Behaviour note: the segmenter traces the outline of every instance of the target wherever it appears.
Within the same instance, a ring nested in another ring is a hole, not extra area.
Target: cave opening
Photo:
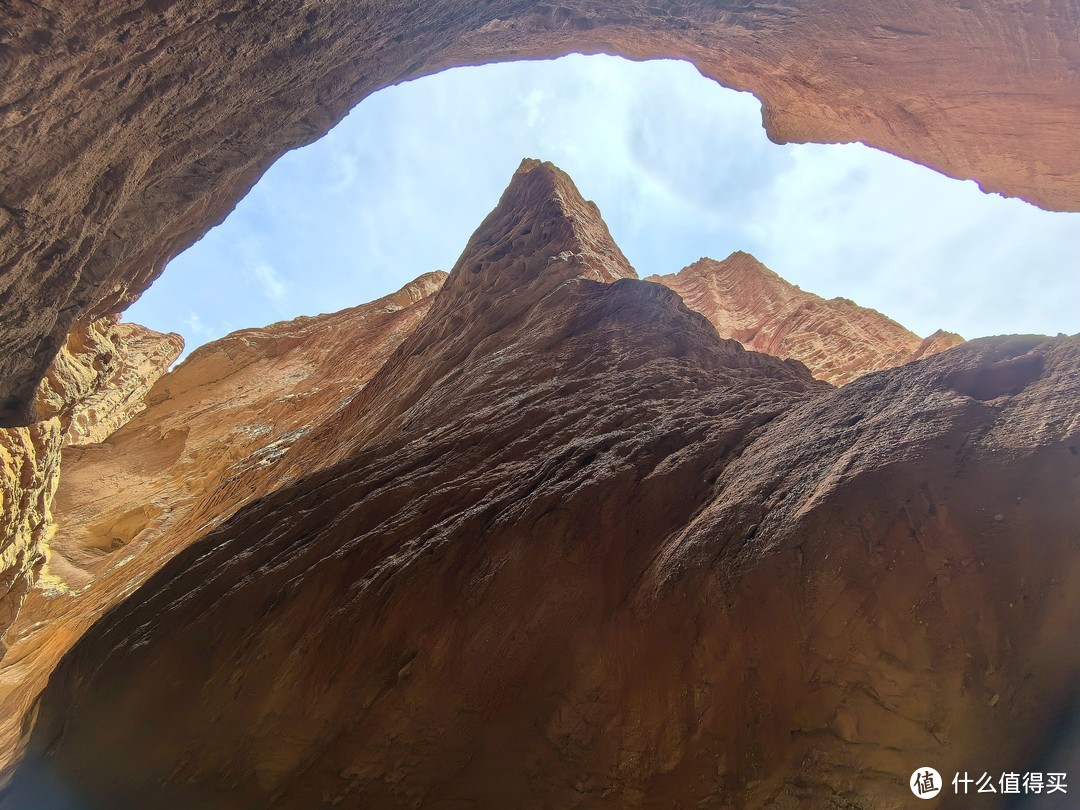
[[[723,87],[677,59],[634,62],[620,57],[573,55],[550,61],[519,61],[448,70],[380,91],[362,102],[323,139],[280,158],[224,222],[171,262],[163,276],[126,312],[124,319],[183,334],[189,350],[236,329],[340,309],[384,296],[425,272],[451,267],[468,236],[493,205],[518,161],[526,155],[556,162],[598,204],[616,239],[642,277],[676,272],[703,256],[720,260],[737,250],[749,252],[786,279],[826,298],[840,296],[881,311],[923,336],[941,327],[969,338],[987,334],[1076,332],[1080,326],[1068,302],[1080,296],[1080,214],[1047,212],[1017,199],[1007,199],[864,145],[775,144],[766,139],[756,98]]]
[[[1028,4],[855,3],[367,4],[299,1],[222,9],[202,3],[107,4],[60,14],[58,3],[16,3],[0,47],[14,93],[0,99],[0,124],[10,148],[0,218],[6,250],[0,285],[8,330],[0,394],[0,494],[5,518],[0,585],[0,806],[388,806],[447,805],[902,806],[921,775],[1061,768],[1045,740],[1064,738],[1080,665],[1073,639],[1080,594],[1075,575],[1080,338],[1013,336],[942,346],[840,296],[877,308],[921,332],[1075,331],[1077,215],[1048,215],[862,146],[774,146],[764,139],[823,141],[858,140],[1050,208],[1080,210],[1074,17]],[[724,291],[781,290],[791,309],[742,307],[754,317],[738,325],[677,281],[720,277],[697,257],[728,255]],[[239,327],[366,302],[425,272],[406,288],[361,307],[225,336],[168,373],[181,341],[132,324],[189,330],[191,345]],[[222,221],[119,322],[113,320],[181,250]],[[690,61],[641,63],[594,56],[525,63],[582,49]],[[24,406],[64,339],[43,391],[45,410]],[[753,255],[823,299],[776,280]],[[691,66],[764,102],[704,81]]]

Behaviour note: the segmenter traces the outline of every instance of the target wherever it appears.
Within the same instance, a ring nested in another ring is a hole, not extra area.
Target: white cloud
[[[272,301],[279,301],[283,299],[289,288],[290,284],[282,279],[276,270],[270,265],[264,262],[259,262],[250,267],[251,272],[258,281],[265,296]]]
[[[197,345],[206,342],[214,337],[214,330],[203,322],[200,316],[195,311],[190,311],[188,317],[183,320],[183,324],[188,328],[190,337],[195,339],[186,341],[186,343]]]
[[[536,128],[546,120],[544,109],[552,101],[552,95],[549,90],[534,88],[528,92],[518,96],[518,102],[525,114],[525,125],[530,128]]]
[[[347,147],[338,146],[331,154],[331,165],[328,176],[331,181],[327,187],[327,192],[331,194],[339,194],[353,189],[359,174],[357,157],[349,151]]]
[[[923,335],[941,327],[972,337],[1013,332],[1077,331],[1080,326],[1075,309],[1062,303],[1080,298],[1080,233],[1076,216],[1043,212],[1021,201],[981,193],[973,183],[952,180],[933,171],[854,143],[846,146],[803,145],[793,148],[786,168],[773,177],[767,194],[760,198],[745,228],[759,257],[786,278],[826,297],[841,295],[880,310]]]

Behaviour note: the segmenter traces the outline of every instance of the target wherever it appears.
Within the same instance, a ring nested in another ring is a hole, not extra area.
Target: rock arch
[[[768,135],[777,141],[860,141],[1050,209],[1080,210],[1080,155],[1074,147],[1080,116],[1080,11],[1072,0],[954,2],[915,0],[898,7],[883,0],[570,0],[554,5],[510,0],[363,3],[340,0],[281,0],[271,10],[251,0],[230,3],[117,0],[93,5],[13,0],[0,31],[0,144],[0,425],[31,421],[32,392],[74,322],[122,309],[144,291],[168,261],[222,219],[278,156],[321,136],[361,99],[383,87],[459,65],[600,51],[638,59],[685,58],[720,83],[758,95]]]

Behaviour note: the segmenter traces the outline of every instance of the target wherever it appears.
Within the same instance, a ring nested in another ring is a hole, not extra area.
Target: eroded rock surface
[[[37,588],[31,591],[8,635],[9,651],[0,663],[0,760],[8,764],[18,743],[20,718],[61,656],[104,611],[130,593],[177,552],[246,505],[320,463],[305,456],[294,466],[280,462],[289,447],[349,401],[425,314],[446,275],[431,272],[376,302],[328,315],[301,318],[260,329],[243,330],[196,349],[176,370],[158,380],[146,399],[147,409],[103,443],[67,447],[63,453],[63,483],[54,505],[55,525],[47,563]],[[53,468],[60,463],[60,443],[53,441]]]
[[[60,418],[65,444],[90,444],[102,441],[145,408],[144,398],[157,379],[163,375],[183,351],[184,343],[179,333],[162,334],[137,324],[121,323],[118,316],[112,315],[78,327],[69,334],[66,343],[54,360],[37,392],[35,409],[39,418]]]
[[[868,372],[891,368],[947,349],[964,342],[960,336],[940,330],[924,340],[886,316],[841,297],[827,300],[790,284],[752,256],[740,251],[719,262],[705,257],[675,274],[649,277],[649,281],[660,283],[678,292],[689,307],[706,315],[722,335],[740,341],[746,348],[784,358],[789,356],[805,364],[818,378],[840,386]]]
[[[0,429],[0,571],[0,654],[4,649],[4,639],[28,592],[36,580],[44,559],[44,545],[52,531],[51,507],[58,480],[63,433],[58,419],[54,418],[23,428]]]
[[[121,324],[114,315],[74,329],[35,394],[40,421],[23,428],[0,428],[0,647],[45,559],[46,545],[52,533],[52,504],[60,473],[61,449],[66,444],[101,440],[140,410],[145,392],[179,354],[184,344],[179,335],[163,335],[136,324]]]
[[[36,386],[75,322],[118,311],[142,292],[168,261],[223,218],[277,156],[321,136],[362,98],[383,87],[457,65],[603,51],[637,59],[684,58],[724,85],[754,92],[763,102],[763,125],[775,141],[863,142],[1052,209],[1080,209],[1080,152],[1074,146],[1080,119],[1080,13],[1074,0],[949,2],[937,0],[797,0],[793,2],[643,2],[639,0],[571,0],[554,6],[507,0],[479,3],[444,0],[422,3],[289,0],[266,4],[116,0],[93,4],[53,0],[6,2],[0,44],[0,257],[0,425],[29,424]]]
[[[1076,527],[1080,524],[1080,338],[990,338],[832,389],[799,364],[744,350],[661,285],[636,280],[595,212],[551,165],[527,161],[471,241],[423,319],[351,402],[291,446],[278,463],[307,466],[309,475],[251,502],[178,555],[87,631],[57,668],[36,707],[27,757],[2,801],[4,807],[40,807],[60,795],[93,807],[499,806],[907,807],[912,768],[932,761],[939,770],[1011,770],[1036,761],[1037,747],[1072,697],[1080,663],[1073,637],[1080,596]]]

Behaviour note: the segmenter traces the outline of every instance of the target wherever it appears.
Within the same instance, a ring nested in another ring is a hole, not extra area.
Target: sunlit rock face
[[[27,427],[0,428],[0,647],[44,561],[48,541],[53,532],[52,503],[59,478],[62,447],[66,444],[100,441],[142,409],[142,396],[183,350],[183,342],[179,335],[164,335],[137,325],[121,324],[114,315],[75,328],[53,362],[36,393],[37,422]]]
[[[144,409],[144,396],[183,351],[184,343],[180,335],[159,333],[137,324],[122,323],[115,314],[78,327],[69,334],[65,344],[54,360],[37,392],[35,406],[38,419],[58,417],[65,432],[65,444],[92,444],[102,441]]]
[[[359,307],[238,332],[199,348],[176,370],[159,379],[146,398],[146,409],[102,443],[68,447],[63,451],[62,484],[57,494],[48,562],[8,634],[9,653],[0,662],[0,760],[9,764],[18,746],[20,718],[63,653],[109,607],[135,590],[173,555],[248,504],[302,473],[318,467],[318,459],[290,465],[281,460],[288,448],[350,400],[423,317],[446,273],[428,273],[388,296]],[[51,471],[60,466],[59,440],[48,445]]]
[[[678,292],[689,307],[706,315],[722,335],[740,341],[746,348],[803,362],[816,377],[839,386],[869,372],[891,368],[947,349],[964,342],[960,336],[940,330],[924,340],[882,314],[843,298],[824,299],[787,282],[747,253],[737,252],[720,262],[705,257],[676,274],[648,278]]]
[[[127,595],[76,640],[28,717],[26,754],[0,806],[36,808],[61,799],[79,807],[452,807],[908,807],[913,769],[1004,771],[1032,763],[1080,674],[1080,653],[1073,641],[1080,591],[1075,529],[1080,523],[1080,339],[988,338],[833,389],[799,363],[745,350],[662,285],[637,280],[595,210],[554,166],[527,160],[476,234],[427,308],[356,395],[328,386],[343,405],[298,436],[267,469],[281,488],[248,490],[257,453],[230,474],[218,472],[179,552],[139,585],[148,549],[135,552]],[[158,466],[221,455],[188,450],[199,421],[246,424],[197,390],[225,394],[233,362],[221,347],[200,350],[204,370],[217,351],[222,374],[195,374],[199,353],[151,392],[149,408],[95,452],[145,457],[152,439],[171,452]],[[266,381],[260,407],[287,407],[280,387]],[[281,374],[262,358],[249,383]],[[175,412],[172,438],[154,411]],[[215,516],[198,541],[198,515]]]
[[[508,0],[480,3],[445,0],[424,3],[286,0],[272,4],[119,0],[95,3],[17,0],[6,3],[0,50],[0,310],[0,425],[30,424],[34,390],[74,324],[120,310],[141,293],[171,258],[220,221],[277,157],[322,135],[362,98],[383,87],[457,65],[603,51],[635,59],[684,58],[726,86],[753,91],[763,102],[763,124],[774,141],[863,142],[1051,209],[1080,209],[1080,155],[1074,135],[1080,126],[1080,54],[1077,12],[1073,1],[944,3],[939,0],[798,0],[789,3],[572,0],[554,6]]]
[[[44,547],[52,528],[51,507],[58,480],[63,433],[58,419],[52,418],[27,427],[0,429],[0,553],[0,653],[7,632],[36,579],[45,555]]]

